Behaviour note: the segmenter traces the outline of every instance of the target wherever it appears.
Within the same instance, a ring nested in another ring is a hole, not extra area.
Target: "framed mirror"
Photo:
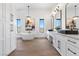
[[[73,29],[71,28],[75,29],[73,28],[79,28],[79,20],[78,22],[79,18],[77,19],[73,17],[79,16],[79,3],[68,3],[66,9],[66,28],[69,29]]]

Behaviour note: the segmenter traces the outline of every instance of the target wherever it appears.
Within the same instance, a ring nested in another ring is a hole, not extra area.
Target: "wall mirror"
[[[69,29],[74,28],[72,29],[77,28],[79,28],[79,24],[78,26],[79,22],[79,3],[71,3],[67,4],[67,5],[66,9],[67,7],[66,11],[67,15],[66,13],[66,28]]]

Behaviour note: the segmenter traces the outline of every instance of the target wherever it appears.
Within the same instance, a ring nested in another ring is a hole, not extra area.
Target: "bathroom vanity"
[[[47,33],[49,37],[48,38],[47,36],[48,40],[51,35],[53,37],[52,42],[53,40],[53,45],[59,53],[63,56],[79,56],[79,34],[64,34],[57,32],[53,32],[55,31],[51,32],[47,32]]]

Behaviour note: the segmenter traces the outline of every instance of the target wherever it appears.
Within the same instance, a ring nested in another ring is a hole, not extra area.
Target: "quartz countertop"
[[[65,36],[75,39],[79,40],[79,34],[76,35],[72,34],[66,34],[58,33],[61,34],[64,36]]]
[[[51,35],[55,33],[57,34],[61,34],[61,35],[69,37],[74,39],[79,40],[79,34],[63,34],[58,32],[52,31],[53,32],[49,32],[48,31],[49,35],[53,36]]]

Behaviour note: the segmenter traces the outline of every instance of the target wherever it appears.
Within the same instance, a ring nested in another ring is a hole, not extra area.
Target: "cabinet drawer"
[[[70,44],[71,44],[79,48],[79,40],[77,40],[72,38],[68,38],[67,42]]]
[[[69,44],[67,44],[67,56],[79,56],[79,49]]]

